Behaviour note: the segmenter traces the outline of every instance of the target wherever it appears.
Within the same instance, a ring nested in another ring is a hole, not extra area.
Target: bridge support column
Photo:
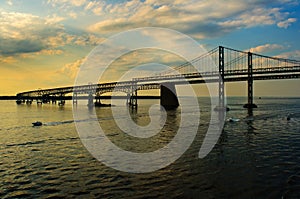
[[[49,103],[50,103],[49,95],[43,95],[42,97],[42,101],[44,104]]]
[[[220,46],[219,47],[219,102],[218,106],[213,110],[218,111],[229,111],[229,108],[225,106],[225,81],[224,76],[225,78],[224,69],[225,71],[224,67],[225,63],[224,56],[224,47]]]
[[[37,99],[37,104],[42,104],[43,102],[42,98],[41,97],[37,97],[36,101]]]
[[[127,93],[126,104],[129,105],[130,101],[130,93]]]
[[[23,103],[23,100],[18,98],[16,101],[17,104],[19,105]]]
[[[57,96],[55,95],[54,94],[51,98],[51,100],[52,104],[56,104]]]
[[[100,98],[100,94],[98,91],[95,98],[96,99],[95,106],[101,106],[102,104]]]
[[[160,102],[161,106],[162,106],[167,110],[176,109],[179,105],[178,99],[177,96],[175,85],[174,83],[163,83],[162,85],[161,83],[160,94]]]
[[[253,115],[253,108],[257,108],[257,105],[253,103],[253,72],[252,57],[252,53],[250,52],[248,52],[248,82],[248,103],[243,106],[243,107],[248,109],[248,113],[249,115]]]
[[[73,104],[78,104],[78,95],[76,91],[73,95],[72,100]]]
[[[65,104],[64,94],[61,94],[59,97],[59,101],[58,105],[60,106],[64,106]]]
[[[42,104],[43,103],[42,92],[41,90],[38,90],[36,101],[37,101],[37,105]]]
[[[133,108],[137,108],[137,104],[138,106],[137,101],[137,82],[133,81],[132,83],[131,90],[131,94],[129,100],[129,104],[128,102],[129,106],[131,106]]]
[[[26,100],[26,104],[32,104],[32,99],[30,98]]]
[[[94,107],[93,98],[94,98],[92,93],[89,93],[88,100],[88,104],[86,105],[90,108]]]

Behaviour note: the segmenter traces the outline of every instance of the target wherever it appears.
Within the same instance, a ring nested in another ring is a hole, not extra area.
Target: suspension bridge
[[[88,99],[88,105],[93,105],[96,98],[96,103],[101,104],[100,97],[103,93],[118,91],[123,92],[127,94],[127,104],[132,107],[137,107],[138,91],[141,90],[160,89],[161,105],[167,108],[175,108],[179,106],[175,85],[186,84],[218,83],[219,91],[219,108],[225,108],[224,105],[225,92],[224,87],[226,82],[247,81],[248,103],[243,106],[249,110],[256,107],[253,101],[253,82],[257,80],[292,79],[300,78],[300,61],[262,55],[250,52],[246,52],[225,47],[219,46],[196,58],[178,66],[172,67],[172,69],[152,76],[133,78],[128,81],[113,82],[75,86],[46,89],[41,89],[19,93],[17,95],[17,104],[30,103],[35,100],[39,103],[56,103],[57,100],[59,105],[65,105],[65,96],[68,94],[73,94],[73,103],[77,103],[78,96],[85,95]],[[212,67],[213,63],[217,67]]]

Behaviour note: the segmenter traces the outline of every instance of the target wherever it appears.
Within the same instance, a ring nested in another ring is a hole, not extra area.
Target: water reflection
[[[116,145],[125,150],[143,153],[157,150],[165,146],[173,139],[176,134],[180,124],[180,111],[176,110],[170,110],[166,111],[166,118],[164,115],[162,110],[157,112],[157,111],[153,113],[152,117],[159,117],[155,120],[160,124],[156,124],[161,126],[161,130],[154,135],[148,138],[144,138],[134,137],[128,134],[122,129],[118,125],[115,120],[118,119],[118,121],[126,124],[127,120],[128,120],[126,112],[127,110],[133,122],[137,125],[144,127],[150,124],[150,119],[149,112],[150,106],[145,106],[137,109],[132,109],[129,107],[116,107],[118,110],[116,117],[113,113],[110,108],[98,108],[89,110],[90,114],[96,114],[100,125],[103,130],[108,138]],[[128,123],[127,127],[130,128],[130,123]],[[124,125],[122,123],[122,128]]]

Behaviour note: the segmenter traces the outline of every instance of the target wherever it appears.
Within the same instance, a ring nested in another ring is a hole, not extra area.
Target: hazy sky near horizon
[[[41,88],[49,88],[73,85],[78,69],[92,50],[103,41],[117,33],[135,28],[146,27],[158,27],[174,29],[191,37],[207,50],[212,49],[220,45],[242,50],[250,50],[256,53],[267,55],[300,60],[300,5],[298,0],[153,0],[95,0],[91,1],[85,0],[0,0],[0,95],[14,95],[19,92]],[[255,94],[271,96],[300,96],[299,80],[284,80],[280,81],[255,82]],[[232,83],[227,86],[227,95],[246,95],[246,83]],[[116,66],[115,74],[120,73],[126,69],[126,64],[133,62],[139,63],[139,55],[134,53],[130,56],[126,56],[127,62],[124,62],[125,58]],[[116,80],[113,74],[106,79]],[[149,59],[150,63],[156,59]]]

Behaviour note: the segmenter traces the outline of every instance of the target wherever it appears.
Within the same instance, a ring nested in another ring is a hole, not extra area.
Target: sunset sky
[[[103,40],[117,33],[135,28],[146,27],[160,27],[174,29],[191,37],[208,50],[212,49],[220,45],[242,50],[250,50],[260,54],[300,60],[300,2],[296,0],[152,0],[134,0],[130,1],[116,0],[101,0],[97,1],[79,0],[0,0],[0,95],[14,95],[19,92],[41,88],[49,88],[73,85],[77,70],[88,54]],[[255,94],[273,96],[300,96],[299,80],[286,80],[284,81],[272,81],[255,83]],[[246,93],[244,82],[239,84],[229,84],[228,95],[242,95]],[[122,65],[117,66],[122,72]],[[132,57],[138,60],[138,56]]]

